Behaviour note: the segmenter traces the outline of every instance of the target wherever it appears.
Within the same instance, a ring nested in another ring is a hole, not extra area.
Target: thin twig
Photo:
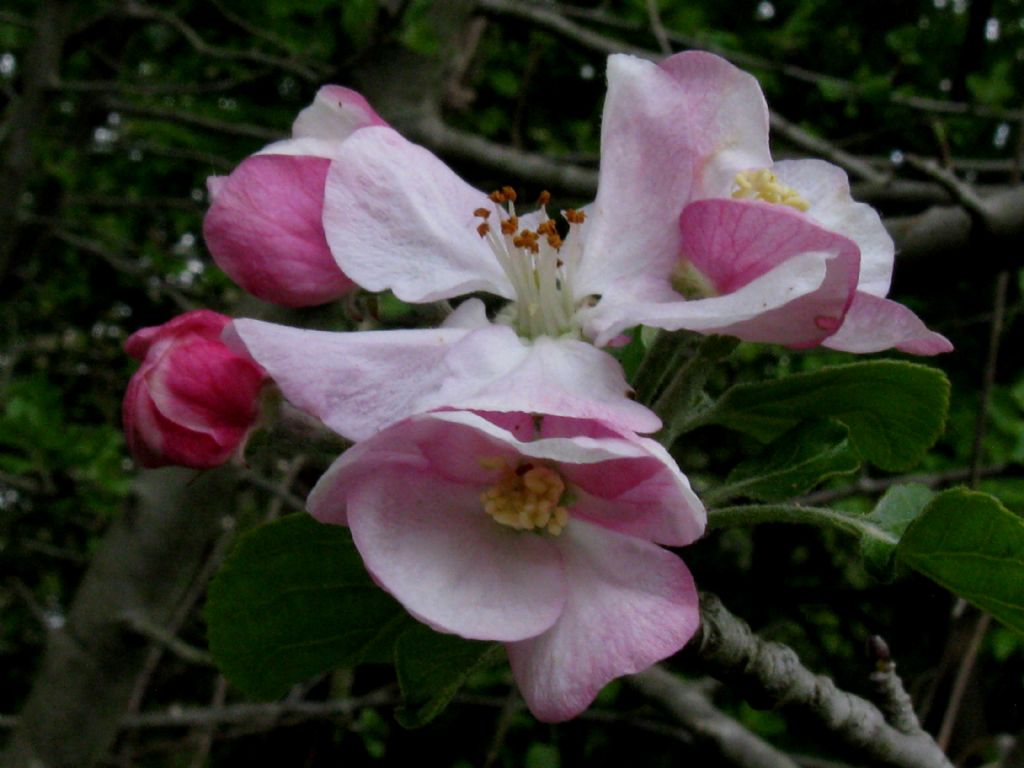
[[[114,80],[96,80],[92,81],[82,80],[62,80],[57,86],[60,90],[75,93],[115,93],[123,95],[148,96],[215,93],[221,94],[266,77],[272,73],[268,68],[247,73],[243,75],[213,81],[192,83],[126,82]]]
[[[286,130],[278,130],[261,126],[212,118],[176,109],[134,103],[111,97],[104,102],[109,109],[144,118],[152,118],[167,121],[174,124],[192,126],[226,134],[269,141],[281,139],[286,135]]]
[[[482,768],[492,768],[498,761],[501,749],[516,717],[523,709],[524,703],[516,688],[512,686],[510,690],[504,705],[500,710],[492,739]]]
[[[887,720],[902,733],[917,734],[923,730],[914,709],[913,702],[906,690],[902,680],[896,671],[896,663],[892,660],[888,644],[879,636],[875,635],[870,638],[869,642],[875,657],[876,667],[870,678],[875,687]]]
[[[662,53],[669,56],[673,51],[672,46],[669,40],[661,18],[657,0],[646,0],[646,8],[651,32],[657,42]]]
[[[173,707],[165,711],[139,713],[126,716],[121,723],[121,728],[132,729],[157,728],[190,728],[215,725],[220,726],[245,724],[261,720],[275,722],[286,720],[292,722],[314,719],[326,719],[349,716],[360,709],[396,704],[399,700],[398,694],[391,686],[363,696],[319,702],[303,701],[287,701],[268,703],[245,703],[216,708],[202,707]]]
[[[859,494],[870,495],[879,494],[896,485],[912,483],[920,484],[933,488],[967,481],[971,479],[973,470],[968,467],[929,473],[915,473],[882,478],[860,477],[852,483],[842,488],[814,492],[793,500],[793,503],[803,505],[821,505]],[[1015,466],[1010,464],[1000,464],[978,468],[978,477],[998,476],[1008,472],[1016,471]]]
[[[216,731],[216,724],[208,724],[198,728],[198,744],[190,762],[190,768],[202,768],[207,765],[207,761]],[[218,674],[215,679],[213,693],[211,697],[210,707],[214,709],[222,708],[225,703],[228,686],[226,678],[222,675]]]
[[[984,201],[977,194],[972,186],[959,180],[953,172],[940,166],[935,160],[910,155],[906,155],[905,162],[910,166],[927,176],[947,190],[956,202],[962,206],[974,217],[986,224],[990,215],[989,210]]]
[[[315,69],[294,59],[281,57],[255,50],[242,51],[213,45],[207,42],[199,33],[180,18],[171,12],[129,0],[123,6],[123,11],[128,17],[159,22],[178,31],[195,51],[201,55],[223,60],[270,65],[287,71],[313,83],[318,83],[324,74],[323,67]]]
[[[412,138],[428,145],[440,154],[473,162],[519,181],[529,181],[543,187],[564,191],[584,197],[593,197],[597,187],[597,172],[591,169],[562,163],[557,159],[538,154],[515,149],[448,126],[439,119],[427,118],[412,126]]]
[[[993,309],[988,346],[972,446],[971,487],[976,488],[981,476],[980,469],[984,451],[984,439],[987,428],[988,417],[998,360],[998,355],[1004,322],[1009,273],[1004,270],[997,275],[994,288]],[[960,661],[937,738],[939,745],[944,750],[948,748],[959,713],[965,691],[975,664],[982,640],[988,629],[991,620],[988,614],[982,613],[977,620],[965,652]],[[957,606],[963,610],[965,604],[961,597]]]
[[[146,617],[136,613],[127,613],[123,618],[125,624],[135,632],[155,642],[165,649],[186,662],[197,665],[210,667],[214,666],[213,658],[209,652],[191,645],[185,642],[166,629],[154,623]]]
[[[284,486],[269,479],[247,467],[240,467],[239,476],[248,483],[267,492],[294,511],[305,511],[305,502],[299,497],[293,494]]]

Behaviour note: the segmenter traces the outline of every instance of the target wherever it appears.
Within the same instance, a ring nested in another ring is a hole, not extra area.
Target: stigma
[[[580,230],[586,218],[584,212],[571,209],[561,212],[568,228],[565,238],[560,234],[556,221],[548,216],[546,208],[551,199],[550,192],[542,192],[537,201],[537,210],[520,218],[516,211],[517,194],[513,188],[506,186],[489,194],[493,208],[480,207],[472,214],[481,220],[476,229],[480,237],[488,244],[513,286],[516,296],[514,302],[497,316],[497,320],[512,325],[521,336],[532,339],[541,336],[579,335],[579,326],[576,320],[577,303],[572,290],[572,275],[582,255]]]
[[[735,188],[732,193],[733,199],[750,199],[788,206],[802,212],[807,211],[811,205],[793,188],[781,182],[773,172],[767,169],[745,171],[738,173],[734,179]]]
[[[498,481],[480,495],[485,512],[500,524],[519,530],[545,532],[551,535],[559,535],[568,523],[569,516],[567,508],[559,503],[565,494],[566,486],[561,476],[552,468],[526,463],[514,469],[505,464]]]

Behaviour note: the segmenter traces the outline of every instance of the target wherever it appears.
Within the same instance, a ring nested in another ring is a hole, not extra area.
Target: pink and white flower
[[[604,684],[619,676],[638,671],[680,650],[698,627],[698,598],[691,576],[680,558],[657,545],[684,546],[703,534],[706,511],[664,449],[652,441],[616,431],[601,422],[524,414],[489,414],[449,411],[415,416],[395,424],[344,453],[320,480],[307,502],[311,514],[322,522],[348,525],[370,575],[415,617],[439,631],[505,643],[516,682],[532,712],[543,721],[561,721],[584,711]]]
[[[626,55],[611,55],[602,128],[602,158],[597,199],[583,211],[564,211],[567,232],[548,217],[545,199],[535,211],[519,216],[511,189],[487,196],[469,186],[430,152],[407,141],[388,126],[369,126],[351,135],[334,156],[326,180],[323,221],[328,245],[342,271],[371,291],[391,290],[402,300],[424,303],[482,290],[511,300],[510,307],[497,318],[526,338],[572,336],[605,345],[632,324],[691,330],[803,347],[821,344],[863,353],[894,346],[921,355],[949,350],[946,339],[929,331],[908,309],[886,299],[893,263],[893,245],[874,210],[852,201],[844,172],[816,159],[772,164],[768,146],[768,111],[756,80],[717,56],[687,51],[657,64]]]
[[[208,310],[196,310],[177,317],[162,325],[140,329],[125,341],[125,350],[143,363],[130,380],[123,403],[123,423],[129,450],[139,465],[150,468],[168,465],[208,468],[220,465],[239,454],[249,433],[259,419],[261,391],[267,374],[249,358],[232,351],[220,339],[231,318]]]
[[[338,298],[356,287],[335,262],[327,246],[322,223],[324,188],[330,162],[344,141],[364,126],[386,125],[359,94],[338,86],[325,86],[319,91],[312,105],[303,110],[294,122],[291,139],[275,142],[245,160],[228,177],[211,176],[207,183],[212,205],[204,220],[204,238],[217,264],[239,285],[262,300],[293,307],[320,304]]]

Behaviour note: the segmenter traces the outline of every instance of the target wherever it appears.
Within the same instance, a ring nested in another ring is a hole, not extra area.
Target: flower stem
[[[764,504],[762,505],[738,505],[709,510],[708,515],[708,529],[715,529],[754,525],[764,523],[806,524],[824,528],[830,528],[860,538],[868,538],[893,546],[898,543],[898,537],[862,517],[823,507],[807,507],[798,505],[776,504]]]

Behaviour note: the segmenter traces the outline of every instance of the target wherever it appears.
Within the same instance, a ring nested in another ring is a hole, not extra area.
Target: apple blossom
[[[367,126],[341,144],[327,174],[322,220],[327,242],[340,268],[360,285],[372,291],[390,290],[407,302],[433,301],[484,290],[512,301],[496,318],[526,338],[572,336],[606,344],[631,325],[644,324],[805,347],[821,343],[861,353],[893,346],[922,355],[950,349],[946,339],[931,332],[907,309],[886,299],[893,262],[893,245],[874,210],[851,200],[844,172],[816,159],[773,164],[768,147],[768,111],[756,80],[717,56],[687,51],[657,64],[627,55],[611,55],[602,127],[602,157],[597,199],[585,209],[563,211],[564,227],[547,215],[548,195],[542,195],[536,210],[523,215],[511,187],[486,196],[465,183],[438,158],[386,126]]]
[[[130,379],[123,403],[123,423],[129,451],[141,466],[150,468],[173,464],[197,468],[208,468],[223,464],[241,451],[248,434],[258,419],[260,395],[267,374],[252,360],[229,349],[219,337],[231,318],[208,310],[196,310],[179,316],[160,326],[142,328],[124,342],[127,353],[143,362],[141,367]]]
[[[258,298],[288,306],[308,306],[333,300],[353,289],[355,284],[336,266],[327,245],[322,227],[323,191],[330,161],[341,144],[351,135],[364,126],[385,124],[359,94],[338,86],[325,86],[319,91],[312,105],[302,111],[293,124],[292,138],[274,143],[242,162],[228,177],[209,177],[208,187],[212,205],[204,220],[204,238],[217,264],[237,283]]]
[[[348,525],[370,575],[416,618],[440,631],[474,639],[504,642],[514,676],[531,711],[543,721],[560,721],[574,716],[586,708],[604,684],[617,677],[643,669],[681,649],[698,626],[698,598],[691,576],[680,558],[657,545],[687,545],[702,535],[707,517],[703,507],[665,450],[653,441],[620,432],[600,422],[524,414],[447,411],[420,415],[398,422],[345,452],[319,481],[308,499],[308,511],[321,522]]]

